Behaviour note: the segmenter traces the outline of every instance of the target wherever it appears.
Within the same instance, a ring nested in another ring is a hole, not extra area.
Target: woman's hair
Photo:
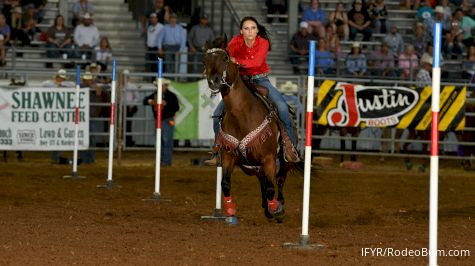
[[[62,24],[63,28],[65,26],[64,23],[65,25],[64,18],[62,15],[57,15],[55,18],[54,22],[54,26],[57,26],[58,24],[58,22],[59,18],[63,18],[63,26]]]
[[[250,16],[243,17],[240,23],[240,28],[241,30],[245,21],[252,21],[257,25],[258,33],[257,35],[265,39],[269,42],[269,52],[271,49],[271,41],[269,35],[270,35],[266,28],[262,25],[258,23],[258,22],[254,17]]]
[[[112,49],[110,45],[110,41],[109,43],[108,37],[103,37],[100,39],[99,46],[100,46],[103,41],[106,41],[107,45],[107,47],[109,50],[113,50]]]

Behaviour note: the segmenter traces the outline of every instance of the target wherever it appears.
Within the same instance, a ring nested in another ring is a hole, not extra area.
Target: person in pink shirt
[[[419,62],[419,60],[415,52],[414,47],[412,44],[406,44],[406,48],[404,52],[399,55],[398,60],[398,66],[401,72],[401,78],[406,79],[411,79],[417,71],[419,66],[418,60]]]

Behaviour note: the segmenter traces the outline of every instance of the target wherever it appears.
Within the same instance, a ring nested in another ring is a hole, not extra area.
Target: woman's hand
[[[230,57],[230,61],[236,64],[238,64],[235,58],[234,57]]]

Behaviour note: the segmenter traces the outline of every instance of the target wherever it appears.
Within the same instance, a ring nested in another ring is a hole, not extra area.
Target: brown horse
[[[282,191],[287,174],[296,164],[285,162],[283,149],[279,145],[281,141],[280,124],[277,112],[266,106],[257,95],[246,86],[239,73],[239,66],[231,61],[226,49],[226,40],[217,43],[214,42],[213,48],[209,44],[203,60],[208,85],[213,94],[221,93],[223,99],[225,112],[221,120],[219,132],[216,133],[216,142],[218,149],[218,162],[223,166],[223,177],[221,185],[224,196],[224,208],[226,216],[234,216],[236,212],[236,205],[231,196],[231,175],[236,165],[249,175],[257,175],[260,184],[262,203],[266,217],[275,219],[280,223],[284,217],[284,197]],[[274,197],[276,186],[278,191],[277,199]]]

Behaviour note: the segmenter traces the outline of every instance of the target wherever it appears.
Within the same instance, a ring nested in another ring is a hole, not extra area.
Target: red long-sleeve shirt
[[[243,36],[240,34],[234,37],[228,44],[227,49],[230,56],[235,58],[238,64],[243,65],[239,72],[243,75],[256,75],[260,74],[269,73],[270,70],[268,65],[266,62],[267,55],[269,48],[269,42],[264,38],[260,36],[257,36],[252,48],[250,48],[245,44]]]

